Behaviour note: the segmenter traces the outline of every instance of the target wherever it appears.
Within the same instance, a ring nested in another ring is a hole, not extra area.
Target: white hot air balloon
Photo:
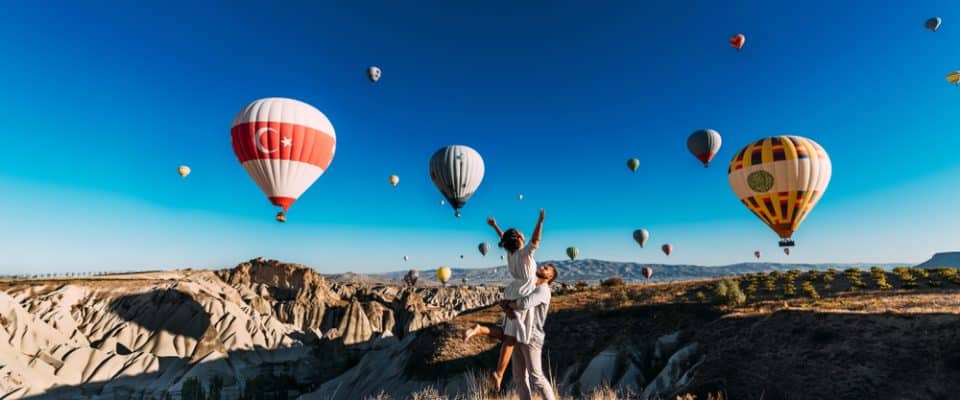
[[[460,210],[479,187],[484,175],[484,162],[480,154],[470,147],[461,145],[452,145],[437,150],[431,158],[429,165],[431,179],[453,208],[457,217],[461,215]]]
[[[367,70],[367,76],[371,83],[376,83],[380,78],[382,73],[380,68],[376,66],[370,66]]]
[[[333,159],[336,147],[336,137],[333,126],[323,113],[307,103],[287,98],[264,98],[248,104],[234,118],[231,130],[231,143],[239,162],[272,203],[283,210],[278,217],[279,221],[293,203],[326,171]]]

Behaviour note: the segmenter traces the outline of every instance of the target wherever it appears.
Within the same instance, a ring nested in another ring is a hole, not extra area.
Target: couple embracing
[[[546,265],[538,269],[533,255],[540,244],[545,213],[541,208],[538,221],[529,242],[525,244],[525,238],[522,232],[513,228],[502,231],[492,216],[487,222],[497,233],[500,238],[499,246],[507,251],[507,262],[509,271],[513,279],[505,289],[504,295],[505,299],[501,304],[505,314],[503,327],[489,327],[477,325],[465,331],[463,339],[468,339],[478,334],[499,338],[503,341],[496,371],[492,372],[490,379],[499,392],[508,364],[513,363],[513,379],[517,387],[518,396],[522,400],[531,399],[532,389],[538,391],[544,400],[554,400],[554,394],[549,381],[543,372],[542,361],[542,349],[544,341],[544,326],[551,298],[550,285],[556,278],[557,272],[553,265]]]

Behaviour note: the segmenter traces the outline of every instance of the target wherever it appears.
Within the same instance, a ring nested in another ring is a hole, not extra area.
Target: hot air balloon
[[[460,254],[462,255],[458,256],[462,259],[464,258],[464,255]]]
[[[500,257],[501,260],[504,260],[504,256],[502,254]]]
[[[638,170],[640,162],[638,159],[634,158],[627,160],[627,166],[631,171],[635,172]]]
[[[785,254],[789,256],[791,251],[792,250],[788,247],[784,247],[783,250]]]
[[[398,184],[400,180],[398,176],[396,175],[391,175],[389,178],[389,182],[393,187],[397,187]]]
[[[666,254],[668,257],[672,252],[672,245],[668,244],[664,244],[661,248],[664,254]]]
[[[452,273],[449,267],[441,267],[437,269],[436,274],[437,279],[445,286],[447,281],[450,279]]]
[[[404,261],[408,261],[408,256],[404,255],[403,258]]]
[[[650,279],[653,273],[653,272],[652,268],[648,267],[643,267],[642,270],[642,274],[646,279]]]
[[[440,200],[440,204],[441,206],[445,205],[445,200]]]
[[[633,237],[635,241],[639,244],[642,249],[649,238],[649,234],[647,230],[643,229],[638,229],[633,232]]]
[[[297,100],[282,98],[264,98],[253,102],[242,109],[234,118],[231,130],[231,143],[236,156],[246,171],[274,205],[282,208],[282,214],[327,170],[334,156],[336,145],[334,128],[324,114],[309,104]]]
[[[367,70],[367,75],[369,80],[373,83],[375,83],[380,79],[381,75],[381,71],[379,67],[375,66],[370,66]]]
[[[576,259],[578,257],[579,253],[579,249],[575,247],[569,247],[565,250],[568,257],[569,257],[571,261]]]
[[[934,32],[936,32],[940,25],[942,21],[940,17],[932,17],[925,21],[925,25],[926,29],[928,29]]]
[[[728,170],[728,182],[739,200],[775,232],[780,236],[780,247],[794,246],[794,241],[790,238],[823,195],[830,180],[832,168],[828,154],[819,144],[807,138],[783,135],[761,139],[746,146],[733,157]]]
[[[521,200],[522,201],[524,196],[522,195],[524,194],[519,194],[518,196],[518,200]]]
[[[754,254],[757,259],[759,259],[761,256],[761,252],[759,251],[755,251]]]
[[[704,167],[708,167],[710,162],[720,149],[722,140],[718,132],[711,129],[701,129],[694,132],[688,137],[687,146],[689,151],[699,160],[703,163]]]
[[[479,244],[478,248],[480,253],[484,256],[489,252],[490,246],[487,242],[483,242]]]
[[[191,170],[189,166],[184,165],[180,165],[178,168],[178,174],[182,177],[180,178],[185,178],[190,174]]]
[[[434,183],[455,210],[455,216],[460,218],[460,210],[479,187],[484,175],[484,162],[480,154],[470,147],[459,145],[455,145],[442,148],[436,151],[430,159],[430,175]]]
[[[740,51],[744,45],[746,40],[745,35],[739,33],[735,35],[730,39],[730,45],[738,51]]]
[[[954,71],[946,75],[946,80],[951,83],[956,85],[960,84],[960,71]]]
[[[409,286],[415,286],[417,281],[419,277],[419,273],[416,269],[412,269],[408,271],[408,272],[404,277],[403,279],[405,283]]]

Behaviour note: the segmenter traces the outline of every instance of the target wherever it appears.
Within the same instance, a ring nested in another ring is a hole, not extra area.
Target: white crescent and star
[[[269,154],[278,151],[278,149],[268,149],[262,145],[262,135],[270,131],[277,132],[276,129],[268,127],[262,127],[256,130],[255,139],[256,145],[259,151],[263,153]],[[290,147],[292,144],[292,139],[288,137],[284,137],[280,140],[283,147]]]

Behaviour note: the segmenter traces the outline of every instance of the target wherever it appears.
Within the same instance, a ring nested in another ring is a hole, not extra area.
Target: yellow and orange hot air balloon
[[[396,175],[391,175],[388,180],[390,184],[394,187],[398,187],[397,186],[400,180],[398,176]]]
[[[437,279],[445,286],[447,281],[451,278],[452,272],[449,267],[441,267],[437,269],[436,274]]]
[[[779,235],[781,247],[793,246],[794,242],[791,237],[823,195],[830,181],[832,168],[828,154],[821,146],[812,140],[803,137],[782,135],[761,139],[746,146],[735,155],[728,168],[728,182],[739,200],[773,230]]]

